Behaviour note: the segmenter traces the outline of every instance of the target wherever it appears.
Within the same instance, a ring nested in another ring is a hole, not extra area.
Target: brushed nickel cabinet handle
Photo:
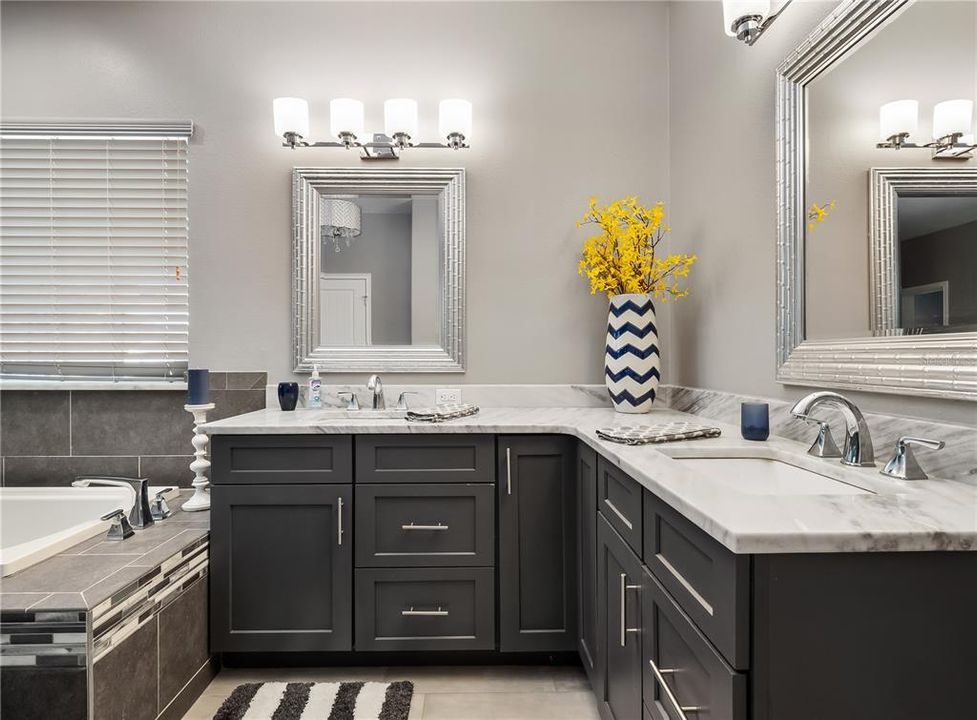
[[[506,460],[507,482],[507,494],[512,495],[511,471],[511,449],[507,447],[506,450]]]
[[[339,496],[337,506],[338,519],[337,528],[337,535],[338,545],[341,546],[343,539],[343,498]]]
[[[402,616],[434,616],[445,617],[449,615],[449,611],[444,609],[440,606],[438,606],[437,610],[415,610],[413,606],[408,609],[402,610],[401,613]]]
[[[636,590],[640,589],[640,585],[627,584],[627,574],[622,572],[620,575],[620,647],[626,647],[626,637],[627,633],[636,633],[640,632],[640,628],[626,628],[626,592],[629,590]]]
[[[402,530],[407,531],[421,530],[426,531],[445,531],[449,529],[449,526],[444,524],[439,523],[435,525],[419,525],[412,522],[411,523],[402,525]]]
[[[682,706],[672,691],[666,683],[664,675],[676,673],[676,669],[659,669],[653,660],[649,659],[649,663],[653,673],[669,702],[679,714],[681,720],[688,720],[686,713],[698,713],[707,711],[709,709],[704,706]]]

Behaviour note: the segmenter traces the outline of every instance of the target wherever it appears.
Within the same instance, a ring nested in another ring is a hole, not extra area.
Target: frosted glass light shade
[[[880,109],[880,138],[883,142],[893,136],[907,133],[911,136],[917,132],[918,126],[918,101],[909,99],[895,101],[882,105]]]
[[[770,0],[723,0],[723,14],[724,30],[727,36],[732,37],[736,37],[736,33],[732,30],[733,23],[737,20],[745,16],[751,16],[755,15],[765,18],[770,14],[771,4]]]
[[[966,99],[955,99],[938,103],[934,106],[933,117],[933,139],[939,139],[956,133],[960,133],[965,136],[971,133],[973,125],[973,119],[974,101]]]
[[[399,133],[403,133],[415,139],[418,134],[418,106],[415,100],[407,98],[397,98],[384,101],[384,120],[385,134],[392,138]]]
[[[362,102],[354,99],[344,98],[339,98],[330,100],[330,124],[331,134],[338,139],[344,133],[350,133],[359,138],[364,136],[364,106]]]
[[[303,137],[309,137],[309,112],[308,103],[305,99],[293,97],[281,97],[273,99],[273,107],[275,134],[280,137],[288,133],[295,133]]]
[[[447,99],[441,101],[439,107],[439,135],[443,139],[453,134],[459,134],[464,136],[466,140],[470,139],[472,126],[472,105],[469,101],[461,99]]]

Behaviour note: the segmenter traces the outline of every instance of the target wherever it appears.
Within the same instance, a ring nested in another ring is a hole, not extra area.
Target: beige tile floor
[[[409,720],[597,720],[599,716],[589,683],[579,667],[510,666],[458,666],[454,667],[306,668],[268,669],[223,669],[182,720],[210,720],[228,694],[240,683],[260,681],[309,682],[412,680],[416,688]]]

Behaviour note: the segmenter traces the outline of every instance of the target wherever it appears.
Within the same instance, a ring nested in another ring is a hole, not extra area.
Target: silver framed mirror
[[[464,372],[465,348],[465,174],[463,169],[369,169],[298,167],[293,170],[293,327],[295,372],[311,372],[314,365],[324,372]]]
[[[907,43],[897,43],[896,19],[905,25],[918,21],[907,12],[939,4],[923,3],[916,9],[913,0],[847,0],[841,3],[778,68],[776,120],[778,213],[777,266],[777,380],[781,383],[977,401],[977,335],[967,321],[951,323],[945,310],[942,326],[937,317],[947,294],[938,283],[927,282],[908,287],[900,285],[900,209],[913,196],[971,195],[976,172],[973,161],[933,161],[923,152],[874,150],[876,116],[867,119],[858,114],[859,93],[849,92],[843,98],[847,108],[846,125],[838,124],[826,132],[815,124],[828,122],[825,107],[811,102],[812,92],[826,105],[843,94],[825,85],[841,83],[839,65],[859,52],[849,67],[863,96],[878,90],[867,80],[869,68],[879,67],[897,80],[907,76],[876,61],[864,48],[885,47],[885,43],[904,49]],[[831,192],[839,193],[837,234],[848,215],[847,231],[832,250],[830,234],[810,225],[808,203],[827,202]],[[811,155],[826,146],[825,136],[839,148],[856,136],[860,144],[858,153],[831,148],[818,158],[835,157],[829,169],[843,168],[848,174],[848,186],[818,169]],[[899,319],[915,306],[921,319]],[[948,42],[940,33],[933,33],[934,42]],[[888,161],[907,166],[881,168]],[[926,168],[908,167],[908,163],[925,164]],[[856,276],[858,283],[842,281]]]

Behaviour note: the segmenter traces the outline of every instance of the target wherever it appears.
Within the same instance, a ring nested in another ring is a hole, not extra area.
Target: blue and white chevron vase
[[[660,379],[660,360],[655,311],[651,296],[646,294],[620,294],[610,299],[605,356],[605,382],[616,411],[624,413],[645,413],[650,411],[655,399]]]

